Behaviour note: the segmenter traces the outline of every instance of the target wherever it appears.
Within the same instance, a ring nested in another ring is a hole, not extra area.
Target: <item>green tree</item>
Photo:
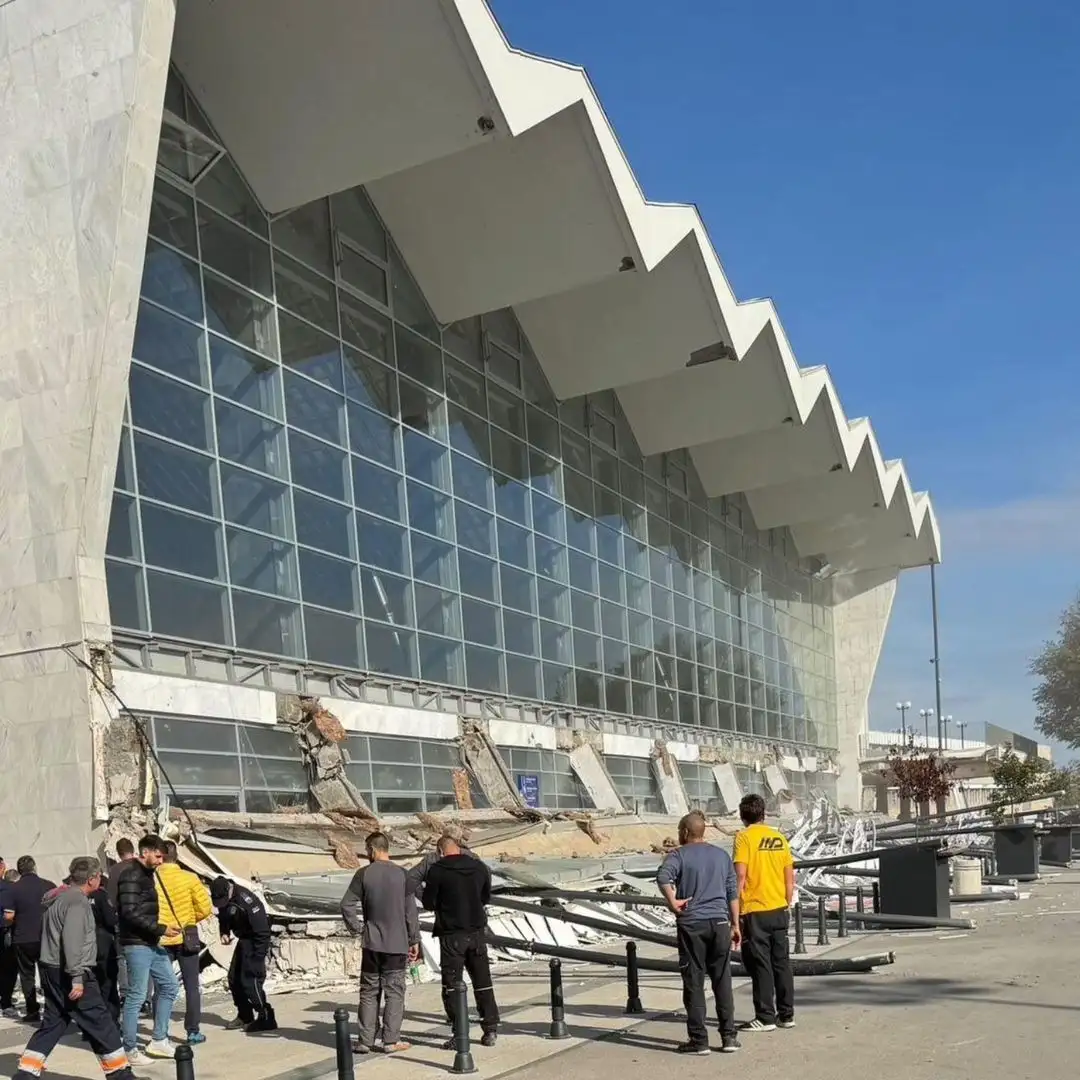
[[[1049,738],[1075,748],[1080,748],[1080,595],[1062,614],[1057,636],[1045,643],[1041,651],[1031,662],[1030,671],[1039,681],[1034,694],[1034,701],[1037,712],[1035,724],[1038,730]]]
[[[947,797],[953,785],[951,778],[956,767],[955,763],[917,749],[914,744],[914,739],[910,738],[907,746],[895,748],[888,758],[888,769],[892,775],[901,799],[909,799],[915,804],[934,803]]]
[[[1033,755],[1023,758],[1009,746],[999,759],[990,764],[990,773],[994,783],[993,802],[1008,803],[990,812],[996,821],[1005,820],[1014,810],[1015,805],[1043,798],[1056,791],[1062,790],[1062,784],[1069,770],[1057,770],[1048,761]]]

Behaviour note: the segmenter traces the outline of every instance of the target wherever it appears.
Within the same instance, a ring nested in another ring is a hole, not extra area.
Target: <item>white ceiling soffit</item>
[[[178,0],[172,56],[264,207],[274,213],[509,133],[450,0],[316,0]]]

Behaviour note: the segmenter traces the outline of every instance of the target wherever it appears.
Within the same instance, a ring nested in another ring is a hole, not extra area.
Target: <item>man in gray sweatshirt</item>
[[[407,962],[418,957],[420,940],[418,913],[415,900],[408,890],[406,872],[390,860],[388,837],[381,831],[367,836],[366,849],[369,865],[357,871],[341,903],[341,912],[349,931],[362,936],[363,951],[361,964],[358,1014],[359,1034],[354,1050],[361,1053],[370,1052],[376,1040],[380,997],[384,1001],[382,1020],[383,1049],[387,1054],[409,1050],[410,1044],[399,1039],[404,1010]]]
[[[706,819],[699,811],[692,811],[679,822],[679,847],[667,856],[658,872],[657,883],[676,919],[677,941],[689,1040],[677,1048],[681,1054],[708,1055],[710,1051],[706,1026],[705,978],[709,978],[716,1000],[723,1053],[736,1052],[740,1047],[735,1027],[731,972],[731,948],[739,945],[739,887],[732,859],[727,852],[705,841]]]
[[[117,1024],[106,1004],[93,972],[96,961],[96,925],[89,896],[101,886],[101,865],[95,857],[78,857],[71,862],[66,885],[50,890],[43,898],[41,949],[39,969],[44,1000],[44,1012],[40,1026],[31,1037],[20,1058],[15,1080],[28,1080],[41,1077],[47,1058],[73,1021],[83,1033],[100,1062],[103,1071],[110,1080],[134,1080]]]

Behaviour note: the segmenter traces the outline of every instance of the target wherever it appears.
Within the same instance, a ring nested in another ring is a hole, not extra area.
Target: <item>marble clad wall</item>
[[[0,0],[0,762],[19,782],[0,785],[0,834],[6,859],[33,851],[47,873],[59,873],[70,857],[95,846],[91,723],[102,715],[84,674],[57,645],[112,637],[103,560],[175,11],[173,0]]]

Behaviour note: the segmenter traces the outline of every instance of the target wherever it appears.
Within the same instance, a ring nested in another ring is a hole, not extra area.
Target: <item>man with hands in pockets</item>
[[[722,1052],[732,1053],[741,1049],[736,1033],[731,971],[731,949],[740,945],[739,916],[739,887],[733,862],[727,852],[705,841],[706,819],[700,811],[692,811],[679,820],[679,847],[668,854],[658,872],[657,883],[676,919],[679,962],[687,1020],[688,1041],[677,1048],[679,1053],[706,1056],[710,1051],[706,1023],[707,1012],[704,983],[707,974],[716,999]]]

